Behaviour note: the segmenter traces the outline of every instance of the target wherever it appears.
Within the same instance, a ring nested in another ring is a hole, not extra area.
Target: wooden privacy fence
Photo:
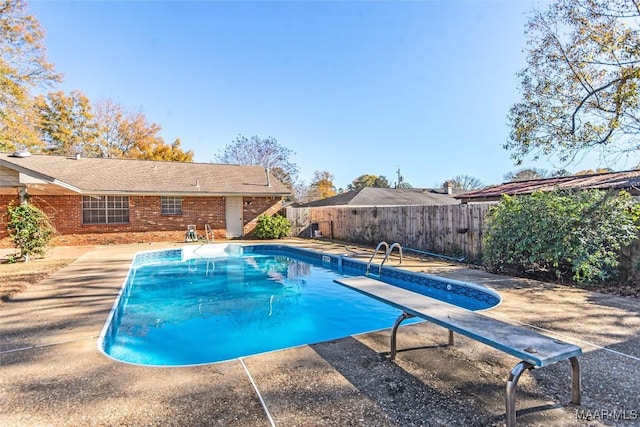
[[[292,235],[302,237],[313,237],[316,230],[324,237],[373,246],[382,240],[391,243],[398,242],[404,247],[437,254],[459,257],[464,256],[470,261],[479,260],[482,248],[482,232],[487,211],[494,203],[431,206],[342,207],[286,208],[286,216],[292,222]]]

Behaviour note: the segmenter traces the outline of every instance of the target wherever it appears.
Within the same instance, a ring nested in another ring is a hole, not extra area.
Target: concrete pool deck
[[[504,399],[507,376],[518,360],[478,343],[458,336],[455,347],[446,347],[447,331],[427,323],[403,326],[398,334],[399,353],[395,362],[387,360],[389,329],[215,364],[182,368],[158,368],[129,365],[108,359],[96,348],[96,341],[126,275],[133,255],[141,251],[184,246],[178,243],[99,246],[82,248],[55,248],[54,256],[79,258],[74,262],[0,307],[0,426],[168,426],[322,426],[504,426]],[[640,425],[640,300],[595,293],[562,286],[495,275],[449,263],[405,258],[401,267],[488,286],[503,295],[502,304],[484,314],[517,324],[531,325],[545,333],[582,346],[582,406],[570,405],[570,365],[566,361],[522,375],[517,392],[518,424],[532,426]],[[283,242],[331,253],[346,253],[344,244],[294,239]]]

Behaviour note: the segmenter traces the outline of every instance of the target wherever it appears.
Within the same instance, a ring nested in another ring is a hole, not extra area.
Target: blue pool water
[[[364,262],[277,245],[245,246],[220,244],[204,246],[189,246],[179,250],[149,252],[138,254],[101,335],[99,346],[104,353],[117,360],[137,364],[161,366],[181,366],[216,362],[300,345],[320,342],[390,327],[401,311],[335,283],[334,278],[363,274]],[[433,277],[386,269],[380,278],[394,284],[472,309],[484,309],[499,303],[499,296],[491,291],[450,281],[439,281],[437,287]]]

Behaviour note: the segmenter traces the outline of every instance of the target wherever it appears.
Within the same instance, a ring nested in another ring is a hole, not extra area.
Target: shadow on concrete
[[[310,347],[349,381],[357,389],[372,401],[392,420],[399,426],[442,425],[485,426],[495,417],[484,413],[483,409],[477,406],[472,399],[463,395],[453,388],[442,388],[419,379],[388,359],[384,354],[376,352],[352,337],[313,345]],[[419,348],[434,349],[441,347],[437,345]]]

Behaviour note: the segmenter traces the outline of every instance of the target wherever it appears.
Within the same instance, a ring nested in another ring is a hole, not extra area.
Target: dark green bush
[[[538,277],[573,281],[580,284],[593,283],[605,280],[616,275],[621,247],[630,243],[638,237],[638,218],[639,206],[626,191],[617,193],[598,190],[537,192],[532,194],[512,197],[504,196],[498,205],[490,210],[485,227],[483,245],[483,263],[488,269],[498,272],[511,272]]]
[[[263,239],[277,239],[289,236],[291,229],[291,224],[289,220],[283,216],[279,215],[270,216],[266,215],[261,215],[258,219],[256,226],[253,233],[255,237]]]
[[[40,255],[44,254],[45,249],[55,234],[55,229],[44,212],[35,206],[30,204],[20,204],[10,203],[7,209],[9,219],[8,224],[8,228],[15,247],[21,250],[20,257],[27,261],[31,255]]]

